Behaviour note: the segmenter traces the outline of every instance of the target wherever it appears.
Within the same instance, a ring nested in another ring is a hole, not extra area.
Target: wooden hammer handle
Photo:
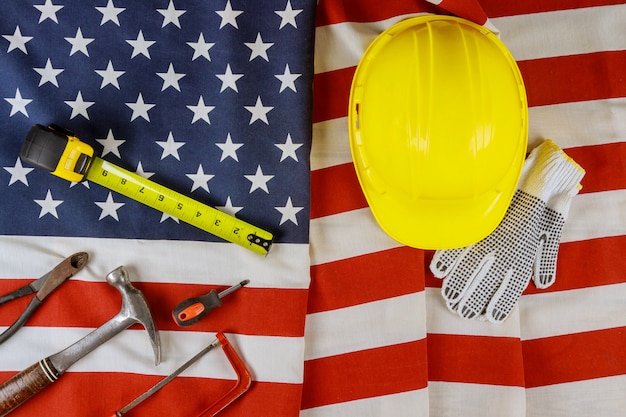
[[[5,416],[20,405],[52,383],[57,380],[60,375],[56,370],[48,358],[46,358],[32,365],[26,369],[12,377],[0,386],[0,410],[1,416]]]

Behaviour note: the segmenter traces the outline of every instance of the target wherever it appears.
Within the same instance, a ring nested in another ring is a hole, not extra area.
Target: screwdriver
[[[201,296],[186,299],[177,305],[173,310],[172,314],[175,321],[179,326],[189,326],[196,323],[204,317],[209,311],[222,305],[221,299],[227,295],[246,285],[251,281],[245,280],[219,293],[215,290],[212,290],[208,293]]]

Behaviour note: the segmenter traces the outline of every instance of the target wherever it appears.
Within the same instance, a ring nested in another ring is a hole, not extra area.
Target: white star
[[[220,92],[222,92],[229,88],[233,89],[236,93],[238,90],[236,83],[244,74],[233,74],[231,68],[229,64],[227,64],[226,70],[224,74],[215,74],[222,82],[222,86]]]
[[[267,117],[267,113],[273,109],[273,107],[267,106],[263,106],[260,96],[259,96],[254,106],[244,106],[251,114],[251,118],[249,124],[253,124],[256,120],[260,120],[269,125]]]
[[[59,88],[58,82],[56,78],[60,73],[64,71],[64,69],[54,69],[49,58],[48,57],[46,65],[44,68],[34,68],[35,71],[40,74],[41,78],[39,84],[41,86],[46,83],[49,82],[55,86]]]
[[[295,28],[297,28],[296,20],[295,19],[303,10],[301,9],[295,10],[292,8],[290,0],[288,0],[286,7],[284,11],[275,11],[281,18],[281,23],[279,29],[281,29],[288,24],[292,25]]]
[[[51,19],[53,21],[58,24],[56,13],[65,6],[59,5],[54,5],[51,0],[46,0],[43,5],[35,5],[33,6],[41,12],[38,24],[41,23],[47,19]]]
[[[170,62],[168,70],[166,73],[157,73],[157,75],[163,79],[162,91],[170,87],[175,89],[180,92],[179,80],[186,76],[186,74],[179,73],[175,73],[172,62],[171,64]]]
[[[269,191],[267,186],[267,182],[272,179],[275,175],[264,175],[260,166],[259,165],[255,174],[253,175],[245,175],[245,178],[252,182],[251,187],[249,193],[251,193],[257,189],[261,189],[269,194]]]
[[[228,133],[227,138],[225,143],[215,143],[222,151],[220,162],[224,161],[226,158],[230,157],[238,162],[238,159],[236,151],[243,146],[243,143],[233,143],[231,137],[230,133]]]
[[[185,142],[175,142],[173,136],[172,132],[170,132],[167,141],[157,141],[156,143],[163,148],[163,152],[161,158],[162,161],[165,158],[170,155],[176,159],[180,161],[180,157],[178,153],[178,149],[185,145]]]
[[[119,150],[119,146],[120,146],[126,141],[121,139],[115,139],[115,138],[111,129],[110,128],[106,139],[96,139],[96,141],[100,143],[104,148],[102,152],[101,156],[105,156],[109,153],[112,153],[118,157],[121,158]]]
[[[72,47],[69,55],[71,56],[77,52],[82,52],[85,56],[89,57],[89,54],[87,48],[88,45],[96,39],[92,38],[84,38],[82,34],[80,26],[77,30],[76,36],[74,38],[66,37],[65,40],[70,43]]]
[[[192,120],[192,124],[199,120],[204,120],[208,124],[210,124],[209,113],[216,107],[212,106],[205,106],[204,100],[201,95],[199,98],[198,104],[194,106],[193,105],[189,105],[186,107],[194,113],[194,115]]]
[[[260,57],[269,62],[269,59],[267,55],[267,50],[275,44],[273,43],[264,43],[260,33],[257,33],[256,39],[254,43],[245,43],[246,46],[252,50],[250,56],[249,61],[251,61],[257,57]]]
[[[14,98],[5,98],[6,101],[11,104],[12,108],[10,113],[10,117],[14,115],[18,112],[22,113],[27,117],[29,117],[28,112],[27,114],[26,106],[34,100],[30,99],[26,99],[22,98],[22,97],[18,87]]]
[[[34,168],[29,168],[23,166],[19,157],[18,156],[16,163],[14,167],[4,167],[4,169],[12,175],[9,181],[9,186],[13,184],[18,181],[19,181],[28,186],[27,174],[34,170]]]
[[[108,216],[113,218],[117,221],[119,221],[117,210],[126,204],[124,203],[116,203],[113,199],[111,192],[109,192],[106,201],[102,202],[95,202],[96,205],[101,208],[102,211],[99,217],[99,221]]]
[[[207,193],[211,193],[208,186],[208,181],[210,181],[213,177],[214,179],[214,175],[204,173],[203,166],[200,164],[196,173],[194,174],[187,174],[185,175],[193,181],[191,189],[191,193],[198,188],[203,188]]]
[[[51,214],[53,216],[58,219],[59,218],[56,209],[64,201],[60,200],[55,200],[52,198],[50,190],[48,189],[46,196],[44,200],[34,200],[34,202],[38,204],[41,208],[40,212],[39,217],[40,218],[47,214]]]
[[[240,211],[244,208],[242,207],[237,207],[233,206],[231,200],[230,196],[228,196],[226,202],[224,206],[216,206],[217,209],[228,214],[232,216],[234,216]]]
[[[70,120],[79,115],[80,115],[89,120],[89,116],[87,111],[89,107],[95,104],[95,102],[84,101],[82,95],[79,90],[77,94],[76,100],[72,101],[65,101],[65,103],[72,108],[72,114],[71,112]]]
[[[230,3],[230,0],[228,0],[224,10],[215,12],[221,17],[220,29],[221,29],[228,24],[232,25],[233,27],[238,29],[238,25],[236,19],[239,15],[243,13],[243,11],[237,10],[233,10]]]
[[[133,53],[132,51],[131,59],[140,54],[143,55],[149,59],[151,58],[148,49],[151,46],[156,42],[154,41],[149,41],[145,40],[144,35],[140,29],[136,40],[126,40],[126,42],[130,44],[133,48]]]
[[[200,34],[197,42],[187,42],[187,45],[194,49],[194,54],[191,61],[193,61],[200,57],[205,57],[208,61],[212,61],[209,54],[209,50],[216,44],[214,43],[206,43],[202,32]]]
[[[123,75],[126,71],[118,71],[114,70],[113,66],[111,61],[109,60],[106,70],[94,70],[98,75],[102,77],[101,89],[110,84],[115,87],[119,90],[120,88],[118,78]]]
[[[136,118],[141,117],[149,122],[150,120],[148,113],[149,110],[156,106],[153,104],[146,104],[144,101],[141,93],[139,93],[137,101],[134,103],[124,103],[133,110],[131,117],[131,122],[135,120]]]
[[[181,28],[179,20],[179,17],[186,13],[186,10],[178,10],[174,8],[173,0],[170,0],[169,4],[167,9],[157,9],[158,12],[163,15],[163,19],[162,28],[171,23],[180,28]]]
[[[138,162],[137,168],[135,172],[142,177],[147,178],[149,178],[155,174],[152,172],[148,172],[144,171],[143,167],[141,163],[142,162]]]
[[[104,25],[106,22],[110,21],[120,27],[120,21],[119,23],[118,15],[126,9],[124,8],[116,8],[114,5],[112,0],[108,0],[107,7],[95,7],[99,12],[103,14],[103,16],[100,25]]]
[[[161,218],[160,223],[162,223],[166,220],[168,219],[172,219],[174,221],[179,224],[180,223],[179,219],[166,213],[162,213],[162,214]]]
[[[90,189],[89,182],[85,180],[84,181],[78,182],[71,182],[70,184],[70,188],[72,188],[76,185],[78,184],[82,184],[85,188]]]
[[[274,144],[283,152],[281,157],[280,162],[284,161],[284,160],[289,157],[297,162],[298,160],[296,153],[296,150],[300,148],[304,144],[294,144],[290,134],[288,134],[285,144]]]
[[[283,74],[279,74],[274,76],[281,81],[281,86],[279,92],[283,92],[287,88],[291,89],[292,91],[297,92],[295,84],[295,80],[296,80],[303,74],[292,74],[288,64],[286,64],[285,70]]]
[[[7,51],[10,52],[15,49],[19,49],[26,54],[28,54],[26,46],[26,42],[27,43],[34,38],[32,37],[22,35],[19,27],[17,25],[13,35],[3,35],[4,38],[9,41],[9,45]]]
[[[286,203],[285,207],[274,207],[282,214],[281,219],[279,225],[283,225],[286,221],[290,221],[296,225],[298,225],[297,219],[296,215],[305,207],[294,207],[290,196]]]

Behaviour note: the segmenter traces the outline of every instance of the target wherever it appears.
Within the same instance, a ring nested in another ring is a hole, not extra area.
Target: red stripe
[[[557,265],[557,277],[555,283],[550,288],[539,290],[531,282],[523,294],[535,294],[589,288],[600,286],[626,283],[626,276],[624,275],[621,261],[626,250],[626,236],[619,236],[564,243],[560,244]],[[425,286],[431,288],[441,288],[442,280],[435,278],[428,268],[435,251],[426,251],[424,264],[425,272]]]
[[[367,207],[367,202],[360,187],[353,164],[349,163],[328,168],[315,170],[311,172],[311,209],[310,218],[314,219],[351,210],[361,208]]]
[[[455,0],[442,0],[438,6],[457,16],[462,17],[478,24],[482,25],[486,24],[487,16],[478,0],[465,0],[461,1]]]
[[[468,2],[453,2],[452,6],[444,1],[439,8],[424,1],[417,2],[413,0],[387,0],[383,8],[377,0],[345,0],[341,2],[330,0],[320,0],[317,9],[317,27],[327,25],[346,22],[370,22],[379,21],[401,15],[422,12],[441,14],[445,12],[441,9],[446,8],[460,16],[478,21],[482,14],[476,9],[481,7],[490,18],[572,9],[601,6],[623,4],[622,0],[561,0],[510,2],[505,2],[498,0],[480,0],[480,5]]]
[[[515,338],[428,334],[428,375],[430,381],[438,381],[487,384],[505,386],[524,386],[524,374],[522,350],[520,340]]]
[[[367,203],[361,189],[352,164],[349,163],[313,171],[311,175],[311,218],[313,219],[367,207]],[[580,193],[599,192],[620,189],[626,189],[626,166],[623,162],[626,158],[626,142],[572,148],[566,150],[567,154],[580,164],[587,172],[582,182],[583,188]]]
[[[617,328],[524,341],[523,343],[524,366],[526,377],[526,386],[530,388],[569,382],[600,378],[626,374],[626,356],[623,349],[626,345],[626,327]],[[581,306],[581,310],[586,307]]]
[[[406,247],[402,247],[311,267],[311,283],[309,294],[308,314],[347,307],[422,291],[424,287],[423,266],[423,252],[418,250]]]
[[[346,22],[368,22],[379,21],[402,15],[416,13],[437,13],[441,14],[441,9],[425,1],[403,0],[386,0],[382,8],[380,1],[376,0],[342,1],[340,2],[333,0],[320,0],[317,7],[317,19],[316,26],[321,26]]]
[[[304,371],[304,384],[307,388],[303,392],[301,409],[306,409],[326,405],[422,389],[427,386],[426,344],[425,339],[413,342],[388,346],[319,359],[306,361]]]
[[[213,289],[222,290],[226,287],[198,285],[147,283],[134,283],[143,292],[149,302],[156,325],[161,330],[211,331],[218,330],[243,334],[300,337],[304,335],[304,319],[301,312],[306,311],[308,289],[276,289],[242,288],[223,299],[223,305],[211,311],[197,324],[182,328],[177,326],[171,315],[173,308],[184,299],[204,294]],[[121,298],[118,292],[107,284],[73,280],[69,280],[50,295],[26,323],[31,326],[76,327],[96,328],[100,326],[120,311]],[[25,305],[33,296],[29,296],[2,306],[0,325],[8,326],[24,311]],[[0,279],[0,293],[4,294],[31,281]]]
[[[537,106],[562,103],[622,97],[626,97],[626,84],[622,79],[621,74],[626,73],[626,51],[610,51],[587,54],[564,56],[517,62],[525,82],[529,106]],[[356,66],[348,68],[316,74],[314,84],[314,123],[347,116],[350,87]],[[600,78],[597,74],[604,74]]]
[[[623,258],[626,251],[626,236],[617,236],[598,239],[564,243],[560,245],[557,266],[557,273],[556,282],[546,290],[538,290],[531,284],[524,294],[534,294],[549,291],[561,291],[624,283],[626,283],[626,275],[624,275]]]
[[[624,83],[622,74],[626,73],[626,51],[609,51],[586,54],[556,57],[518,62],[526,87],[529,105],[534,106],[622,97],[626,97],[626,83]]]
[[[624,0],[555,0],[527,1],[519,2],[515,1],[487,0],[480,0],[480,2],[489,17],[502,17],[553,11],[610,5],[618,4],[622,4]]]
[[[11,417],[48,416],[80,417],[91,416],[109,416],[161,380],[164,377],[116,373],[88,373],[66,372],[57,382],[35,396],[11,413]],[[129,412],[127,416],[142,417],[197,416],[228,391],[234,385],[234,381],[204,379],[180,376],[176,378],[155,394]],[[302,388],[301,385],[253,382],[249,390],[220,413],[219,417],[250,416],[288,416],[297,417]],[[11,374],[3,371],[0,375],[2,381],[8,379]]]
[[[622,161],[626,161],[626,142],[620,142],[600,145],[587,146],[565,149],[566,153],[586,170],[586,174],[582,181],[582,187],[581,194],[586,193],[605,191],[621,189],[626,189],[626,164]]]
[[[356,66],[343,69],[316,74],[314,75],[313,92],[314,97],[313,104],[313,122],[319,122],[347,116],[348,112],[349,94]]]

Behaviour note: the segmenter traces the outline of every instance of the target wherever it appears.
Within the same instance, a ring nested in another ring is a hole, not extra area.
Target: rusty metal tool
[[[249,280],[245,280],[219,293],[215,290],[211,290],[209,293],[196,297],[185,299],[173,309],[172,315],[176,323],[180,326],[189,326],[196,323],[204,317],[209,311],[222,305],[221,299],[227,295],[244,286],[250,282]]]
[[[5,295],[0,297],[0,305],[24,296],[36,293],[24,311],[13,324],[4,331],[0,336],[0,344],[7,340],[21,328],[33,313],[52,292],[67,280],[83,268],[87,263],[89,258],[87,252],[78,252],[68,257],[58,264],[50,271],[38,279]]]
[[[206,415],[214,416],[239,397],[249,389],[252,381],[252,376],[245,364],[231,345],[226,337],[221,331],[216,334],[216,339],[177,369],[171,374],[162,380],[118,411],[117,411],[109,417],[121,417],[135,407],[154,394],[183,372],[204,355],[221,344],[223,350],[234,369],[237,375],[237,383],[220,398],[200,414],[199,417]]]
[[[121,265],[106,276],[106,281],[120,292],[122,299],[122,306],[120,312],[110,320],[70,346],[63,350],[39,361],[11,378],[0,386],[0,411],[2,417],[9,413],[59,378],[70,366],[125,329],[136,323],[143,325],[147,331],[154,351],[155,365],[160,363],[161,344],[158,331],[156,327],[148,304],[143,294],[136,288],[132,284],[125,268]]]

